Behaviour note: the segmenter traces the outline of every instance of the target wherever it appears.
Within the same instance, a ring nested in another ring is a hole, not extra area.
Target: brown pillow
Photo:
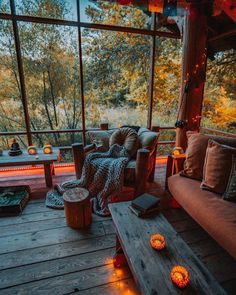
[[[125,147],[130,156],[133,156],[137,151],[139,143],[138,136],[137,132],[130,128],[121,128],[114,132],[110,138],[109,145],[118,144]]]
[[[232,166],[228,182],[226,189],[223,195],[223,199],[228,200],[226,201],[236,202],[236,155],[233,155],[232,162]]]
[[[208,136],[193,132],[187,132],[188,146],[186,152],[186,159],[184,163],[184,169],[181,173],[181,176],[185,176],[191,178],[199,180],[202,180],[203,174],[203,169],[205,156],[209,138]]]
[[[217,193],[222,194],[225,192],[227,185],[232,165],[232,156],[236,154],[236,149],[232,147],[220,144],[212,140],[209,140],[204,164],[203,176],[203,180],[201,184],[201,188]]]

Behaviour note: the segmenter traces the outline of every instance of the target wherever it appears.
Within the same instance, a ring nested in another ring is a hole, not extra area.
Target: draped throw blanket
[[[124,180],[124,170],[129,160],[129,155],[125,148],[117,144],[113,144],[110,148],[108,152],[102,153],[90,153],[85,159],[81,179],[68,181],[56,186],[54,190],[48,192],[46,200],[46,206],[56,208],[63,208],[63,200],[62,195],[67,189],[78,187],[84,187],[89,191],[94,213],[103,216],[109,216],[110,214],[108,207],[109,200],[112,194],[117,194],[121,192]]]

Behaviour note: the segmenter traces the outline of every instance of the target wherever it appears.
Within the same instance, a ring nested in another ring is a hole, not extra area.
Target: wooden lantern
[[[156,250],[161,250],[165,248],[166,246],[166,242],[164,236],[163,236],[160,234],[152,234],[150,239],[150,243],[153,249],[154,248]]]
[[[174,266],[171,271],[171,279],[173,283],[181,289],[186,287],[189,283],[190,277],[188,271],[185,267],[178,265],[176,266]]]
[[[53,152],[52,146],[50,145],[45,145],[43,148],[43,152],[46,154],[52,154]]]
[[[37,153],[37,148],[34,146],[29,146],[28,149],[28,154],[31,155],[36,155]]]

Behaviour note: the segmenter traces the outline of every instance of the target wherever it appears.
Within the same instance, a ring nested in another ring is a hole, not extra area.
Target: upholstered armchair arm
[[[82,143],[74,143],[73,145],[72,143],[73,160],[74,158],[75,168],[76,178],[78,179],[81,177],[83,164],[84,164],[85,155],[96,150],[96,145],[94,144],[92,144],[85,146],[84,147]]]
[[[141,148],[143,149],[139,149],[137,153],[136,163],[135,172],[135,197],[139,196],[140,195],[145,192],[147,179],[148,177],[148,170],[150,151],[146,149]]]

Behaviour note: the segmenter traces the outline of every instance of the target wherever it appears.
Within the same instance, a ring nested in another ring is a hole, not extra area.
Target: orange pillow
[[[203,169],[205,156],[209,138],[208,136],[204,135],[194,132],[187,132],[188,146],[186,152],[186,159],[184,163],[184,169],[181,173],[181,176],[183,176],[199,180],[202,180],[203,174]]]
[[[236,148],[230,147],[231,146],[222,145],[212,140],[209,140],[207,148],[206,153],[203,172],[203,180],[201,184],[201,188],[220,194],[224,193],[226,189],[230,174],[232,165],[232,159],[233,155],[236,155]]]

